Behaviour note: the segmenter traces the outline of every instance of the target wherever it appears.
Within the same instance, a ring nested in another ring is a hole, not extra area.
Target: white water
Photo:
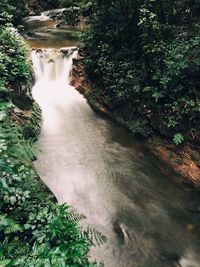
[[[70,74],[72,63],[72,58],[76,56],[77,52],[75,47],[70,47],[72,48],[62,48],[58,50],[56,49],[46,49],[40,50],[40,49],[32,51],[32,60],[36,77],[36,83],[39,81],[46,81],[44,82],[51,80],[62,81],[62,87],[64,82],[67,86],[70,82]]]
[[[72,62],[72,58],[76,56],[77,52],[74,47],[67,49],[63,48],[59,50],[54,49],[36,50],[32,50],[32,61],[34,66],[36,82],[35,86],[33,87],[32,94],[37,103],[39,104],[42,110],[43,122],[43,130],[48,131],[57,131],[58,128],[56,126],[60,120],[59,118],[60,116],[57,111],[57,106],[64,107],[66,104],[66,99],[75,97],[78,93],[69,85],[70,81],[70,74]]]
[[[38,156],[36,167],[42,179],[52,191],[60,203],[66,202],[74,207],[87,216],[87,221],[108,237],[108,242],[101,248],[92,250],[93,257],[103,260],[106,267],[199,267],[198,251],[200,247],[199,242],[193,234],[187,229],[187,225],[193,223],[187,210],[190,204],[190,196],[181,190],[178,185],[160,172],[151,157],[138,142],[134,141],[129,135],[110,122],[96,115],[87,104],[85,99],[69,84],[72,59],[76,54],[73,48],[68,48],[67,55],[59,50],[50,49],[33,51],[32,56],[36,77],[36,83],[33,89],[33,96],[41,107],[43,119],[42,130],[39,140],[41,151]]]

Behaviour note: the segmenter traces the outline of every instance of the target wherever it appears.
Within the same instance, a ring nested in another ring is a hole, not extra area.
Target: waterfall
[[[61,80],[65,81],[68,85],[70,81],[70,74],[72,63],[72,58],[75,57],[76,52],[76,48],[74,47],[70,47],[72,48],[65,48],[57,50],[58,49],[43,49],[33,50],[31,55],[35,73],[36,79],[36,83],[41,80],[47,80],[45,81],[54,80],[58,80],[63,79]]]
[[[54,49],[41,49],[33,50],[31,55],[35,74],[35,84],[32,89],[32,93],[33,97],[40,107],[42,111],[43,121],[43,128],[46,128],[48,130],[52,128],[56,129],[55,125],[59,122],[60,115],[59,110],[62,105],[63,108],[67,107],[68,102],[67,101],[77,96],[77,93],[71,85],[70,87],[70,78],[71,74],[72,62],[73,57],[76,57],[77,52],[75,46],[70,48]]]

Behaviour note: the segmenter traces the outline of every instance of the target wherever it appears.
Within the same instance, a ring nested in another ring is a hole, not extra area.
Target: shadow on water
[[[200,247],[199,236],[197,232],[199,228],[200,217],[197,209],[200,203],[198,195],[192,192],[183,190],[172,177],[174,172],[168,172],[166,176],[162,170],[166,167],[161,164],[146,150],[144,145],[131,137],[130,135],[110,121],[94,113],[88,105],[86,101],[73,87],[69,86],[70,69],[72,62],[72,57],[77,55],[70,49],[67,56],[56,50],[32,51],[32,57],[37,75],[37,80],[33,90],[33,96],[42,109],[43,118],[42,131],[38,142],[41,148],[36,165],[37,170],[43,180],[53,192],[60,203],[66,202],[72,205],[87,217],[86,221],[107,237],[107,242],[100,247],[92,248],[91,255],[95,259],[104,261],[106,267],[200,267],[199,255]]]

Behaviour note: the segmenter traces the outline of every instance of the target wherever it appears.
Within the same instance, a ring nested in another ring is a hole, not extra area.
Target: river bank
[[[168,166],[174,170],[179,176],[179,180],[188,187],[192,187],[199,188],[200,184],[200,154],[198,148],[194,146],[194,144],[185,141],[182,145],[177,146],[173,142],[168,140],[166,137],[162,137],[154,134],[149,138],[145,142],[147,149],[157,157],[163,161]],[[113,110],[109,105],[109,100],[107,95],[92,95],[94,85],[87,79],[83,63],[84,57],[79,54],[78,58],[73,60],[72,79],[71,83],[79,92],[85,96],[92,108],[96,111],[109,117],[130,132],[134,134],[133,127],[137,127],[137,122],[135,125],[133,121],[129,121],[129,116],[120,109],[118,111],[117,109]]]

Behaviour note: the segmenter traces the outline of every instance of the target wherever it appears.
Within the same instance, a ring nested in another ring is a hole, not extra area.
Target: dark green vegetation
[[[83,35],[83,48],[86,53],[85,63],[87,74],[94,86],[90,98],[99,100],[114,113],[122,117],[127,127],[136,135],[149,136],[154,132],[165,136],[179,144],[186,140],[199,144],[200,140],[200,77],[199,73],[200,69],[200,4],[199,0],[145,0],[141,1],[109,0],[93,0],[93,14],[88,19],[86,31]]]
[[[0,180],[0,267],[16,266],[23,267],[45,267],[43,266],[63,267],[72,266],[77,267],[98,266],[94,263],[90,263],[88,259],[88,253],[93,241],[89,237],[88,230],[99,240],[100,235],[92,229],[83,230],[78,223],[82,217],[66,205],[57,205],[53,196],[42,183],[38,177],[32,162],[35,158],[35,149],[33,141],[36,139],[39,130],[38,121],[40,116],[40,112],[30,96],[30,88],[32,84],[31,66],[28,59],[29,55],[29,51],[20,35],[13,27],[11,23],[16,23],[18,15],[18,11],[15,6],[11,5],[12,1],[8,1],[0,0],[1,15],[0,20],[0,130],[0,171],[1,175]]]
[[[60,1],[58,0],[59,1],[53,0],[55,1],[49,0],[22,0],[18,1],[12,0],[1,0],[1,4],[0,5],[5,6],[5,5],[8,6],[8,5],[12,8],[9,8],[9,12],[11,11],[13,18],[12,16],[13,21],[16,26],[20,23],[23,17],[31,13],[31,14],[35,15],[36,14],[40,14],[41,11],[47,10],[60,7]],[[6,13],[8,11],[7,7],[6,9]],[[5,9],[0,9],[3,10]]]
[[[0,85],[0,95],[7,99],[11,99],[22,108],[30,108],[32,103],[30,98],[27,93],[27,87],[31,88],[30,87],[31,83],[31,68],[30,64],[27,59],[29,52],[24,43],[21,37],[15,32],[14,28],[4,26],[0,26],[0,78],[1,76]],[[21,102],[24,105],[20,105]]]
[[[30,63],[27,59],[29,54],[29,52],[23,41],[23,40],[13,27],[12,24],[15,20],[15,10],[14,6],[10,5],[7,1],[1,0],[0,3],[0,8],[1,12],[0,19],[0,78],[1,76],[0,85],[0,96],[7,100],[10,99],[14,100],[14,97],[17,100],[22,94],[24,99],[26,95],[26,88],[24,87],[25,83],[28,85],[26,81],[31,82],[31,68]],[[31,102],[27,95],[26,101],[26,105],[30,107]]]
[[[92,3],[88,1],[59,0],[27,0],[16,1],[14,0],[0,0],[0,8],[1,12],[0,17],[0,24],[7,22],[12,22],[16,27],[21,28],[19,26],[22,22],[22,18],[29,15],[39,15],[43,11],[59,8],[66,8],[69,10],[64,11],[62,18],[68,23],[73,25],[79,23],[79,17],[85,12],[86,14],[92,5]]]
[[[60,7],[64,8],[66,9],[62,12],[61,16],[57,17],[60,19],[65,23],[69,25],[75,26],[79,24],[80,23],[82,18],[91,14],[92,8],[92,2],[86,0],[80,1],[76,0],[60,0],[59,3]]]

